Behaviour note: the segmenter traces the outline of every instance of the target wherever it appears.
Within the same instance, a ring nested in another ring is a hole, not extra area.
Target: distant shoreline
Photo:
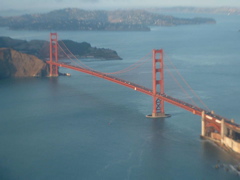
[[[163,7],[137,8],[140,9],[150,11],[155,11],[163,13],[165,12],[172,13],[170,12],[185,13],[192,13],[201,14],[199,13],[208,14],[229,14],[230,12],[230,15],[235,14],[240,14],[240,7],[231,6],[211,7],[207,7],[181,6],[170,6],[168,7]],[[26,14],[40,14],[47,13],[55,10],[53,9],[41,9],[37,8],[39,9],[27,9],[23,10],[15,9],[9,9],[1,10],[0,12],[0,16],[20,16]],[[120,8],[116,8],[112,10],[119,10],[119,9]],[[124,10],[125,9],[120,9],[120,10]],[[82,8],[86,10],[88,9]]]
[[[146,10],[122,10],[110,11],[98,10],[90,11],[81,9],[73,8],[67,8],[65,9],[56,10],[48,13],[40,14],[28,14],[17,16],[0,17],[0,27],[8,27],[13,30],[38,30],[36,31],[50,30],[59,31],[57,30],[66,31],[129,31],[150,31],[150,26],[172,26],[185,25],[208,24],[214,24],[217,22],[212,18],[199,17],[191,18],[180,18],[169,15],[163,15],[158,13],[154,13]],[[158,11],[156,8],[154,12]]]

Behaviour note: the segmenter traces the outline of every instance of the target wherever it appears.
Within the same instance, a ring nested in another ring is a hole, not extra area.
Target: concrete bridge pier
[[[156,118],[154,119],[159,118],[164,118],[172,116],[169,114],[161,113],[157,112],[159,113],[153,113],[149,115],[146,115],[147,118],[154,118],[152,119]]]
[[[222,119],[221,124],[221,144],[224,144],[225,128],[225,123],[224,119]]]
[[[205,113],[206,112],[202,111],[201,122],[201,138],[204,138],[205,136]]]

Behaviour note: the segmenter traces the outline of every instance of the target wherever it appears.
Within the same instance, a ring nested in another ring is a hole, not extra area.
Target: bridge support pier
[[[221,124],[221,144],[224,144],[225,128],[225,121],[226,120],[222,119]]]
[[[54,63],[58,63],[58,42],[57,33],[50,33],[50,53],[49,51],[50,58],[49,63],[50,61],[49,65],[50,69],[49,74],[50,77],[57,77],[59,75],[58,72],[58,66],[56,65],[54,65]]]
[[[159,50],[153,50],[152,70],[152,74],[153,92],[153,108],[152,113],[151,115],[147,115],[146,117],[151,118],[159,118],[168,117],[171,115],[165,114],[164,107],[164,101],[156,97],[157,94],[164,94],[164,69],[163,54],[163,50],[161,49]],[[157,86],[159,86],[159,93],[157,90]]]
[[[202,111],[201,122],[201,138],[204,138],[205,136],[205,113],[206,112]]]

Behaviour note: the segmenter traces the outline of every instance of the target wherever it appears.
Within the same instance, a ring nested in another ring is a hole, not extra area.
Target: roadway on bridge
[[[209,118],[210,119],[214,121],[218,121],[220,122],[224,118],[225,122],[236,126],[240,126],[234,123],[233,123],[228,119],[215,114],[213,114],[209,111],[203,109],[196,106],[183,101],[164,94],[156,93],[154,96],[152,89],[150,89],[132,82],[121,79],[101,72],[90,69],[84,68],[79,66],[75,66],[63,63],[59,63],[47,61],[48,64],[57,65],[55,66],[62,67],[74,70],[91,75],[100,78],[110,81],[140,92],[148,95],[157,97],[157,98],[186,110],[191,112],[194,114],[201,116],[203,111],[205,112],[205,113]]]

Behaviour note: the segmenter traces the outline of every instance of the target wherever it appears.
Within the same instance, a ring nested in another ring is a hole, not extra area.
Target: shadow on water
[[[208,141],[209,140],[204,140],[202,143],[202,147],[204,160],[210,164],[212,168],[213,169],[220,173],[224,173],[222,175],[227,177],[227,173],[228,174],[232,177],[230,178],[239,178],[240,174],[240,172],[238,169],[240,168],[239,163],[239,158],[236,158],[231,154],[222,149],[212,142]]]
[[[48,87],[50,87],[50,91],[54,97],[56,94],[56,92],[60,91],[59,90],[59,77],[49,77],[49,82],[50,86]]]
[[[218,161],[222,161],[228,163],[237,163],[237,160],[232,157],[229,153],[222,149],[217,145],[212,142],[211,142],[207,140],[203,140],[202,143],[202,150],[204,158],[208,160],[209,161],[213,161],[217,159]]]
[[[159,135],[162,131],[164,129],[165,119],[166,118],[156,118],[158,119],[153,119],[152,122],[152,130],[153,134]],[[155,136],[158,137],[160,136]]]
[[[151,140],[152,148],[152,152],[155,157],[158,156],[159,156],[159,151],[163,151],[164,147],[165,147],[164,145],[165,137],[164,139],[165,125],[165,118],[159,118],[157,119],[153,119],[152,122],[152,136]]]
[[[57,88],[59,83],[59,81],[58,77],[50,77],[49,79],[49,83],[50,82],[52,87],[55,88]]]

